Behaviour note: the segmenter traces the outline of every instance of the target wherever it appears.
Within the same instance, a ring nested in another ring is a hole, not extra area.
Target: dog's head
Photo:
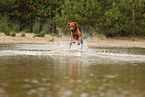
[[[74,22],[70,23],[69,23],[66,25],[67,26],[65,27],[70,26],[70,30],[73,32],[77,27],[79,24],[80,23]]]

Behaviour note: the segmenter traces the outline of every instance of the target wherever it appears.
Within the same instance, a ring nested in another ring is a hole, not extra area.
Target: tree
[[[68,23],[74,21],[79,22],[81,29],[85,32],[93,34],[97,33],[100,34],[104,34],[107,36],[128,36],[141,35],[145,35],[145,1],[143,0],[90,0],[39,0],[0,0],[0,7],[1,5],[0,14],[0,22],[2,20],[5,26],[9,26],[10,28],[17,24],[18,25],[20,26],[20,30],[26,29],[30,29],[30,33],[32,30],[33,26],[35,26],[37,22],[38,23],[40,24],[39,30],[42,31],[49,31],[46,33],[56,33],[56,28],[60,29],[61,28],[64,34],[67,29],[66,27],[64,30],[64,26]],[[4,26],[2,24],[2,30]],[[1,26],[2,22],[0,24]]]

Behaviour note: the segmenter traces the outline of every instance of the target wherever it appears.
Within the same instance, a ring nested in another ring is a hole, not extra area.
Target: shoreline
[[[15,37],[10,36],[6,36],[4,33],[0,33],[0,44],[15,43],[55,43],[60,42],[65,43],[69,45],[70,38],[66,36],[62,36],[62,38],[59,38],[55,36],[53,36],[46,34],[45,37],[37,37],[33,38],[33,36],[36,34],[30,33],[25,33],[25,37],[21,37],[21,33],[17,33]],[[143,39],[135,38],[135,40],[134,41],[128,38],[126,39],[122,39],[108,38],[102,39],[95,37],[91,37],[87,38],[87,39],[86,43],[88,47],[93,47],[91,46],[97,47],[101,46],[106,47],[134,47],[145,48],[145,39],[141,38]]]
[[[135,41],[133,41],[130,39],[122,39],[108,38],[103,40],[99,39],[95,38],[97,39],[93,38],[95,39],[88,39],[89,46],[93,46],[97,45],[95,46],[109,47],[132,47],[145,48],[145,40],[136,38]],[[93,42],[94,41],[96,42]]]

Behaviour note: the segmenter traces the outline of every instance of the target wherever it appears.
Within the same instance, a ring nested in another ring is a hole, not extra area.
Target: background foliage
[[[87,33],[91,35],[99,34],[103,34],[110,37],[115,36],[145,36],[145,0],[0,0],[0,7],[1,5],[0,12],[0,30],[1,32],[10,33],[11,29],[13,32],[26,31],[36,33],[43,33],[55,34],[53,33],[62,34],[68,34],[69,30],[64,26],[68,23],[74,21],[79,22],[80,29],[85,33]]]

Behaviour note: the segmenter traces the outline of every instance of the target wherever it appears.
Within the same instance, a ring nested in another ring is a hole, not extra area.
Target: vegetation
[[[12,37],[15,37],[16,35],[15,31],[14,33],[13,31],[11,34]]]
[[[53,36],[50,40],[50,42],[54,42],[55,40],[55,38]]]
[[[23,30],[22,31],[22,32],[31,33],[29,28],[28,30],[27,28]]]
[[[21,33],[21,37],[25,37],[25,33]]]
[[[45,35],[45,33],[44,32],[40,32],[39,34],[34,35],[34,37],[44,37]]]
[[[85,33],[83,34],[95,35],[97,34],[104,38],[105,36],[109,37],[116,36],[145,36],[145,0],[91,0],[0,0],[0,7],[1,5],[0,12],[0,32],[3,32],[9,36],[11,31],[17,33],[21,31],[26,31],[24,32],[28,33],[32,32],[43,38],[45,34],[59,34],[68,35],[69,29],[70,28],[65,27],[66,24],[74,21],[79,22],[79,25],[80,29]],[[60,30],[57,29],[61,29],[61,33]]]
[[[19,29],[19,26],[18,25],[14,25],[13,27],[12,25],[12,31],[16,32],[17,34],[20,30]]]

